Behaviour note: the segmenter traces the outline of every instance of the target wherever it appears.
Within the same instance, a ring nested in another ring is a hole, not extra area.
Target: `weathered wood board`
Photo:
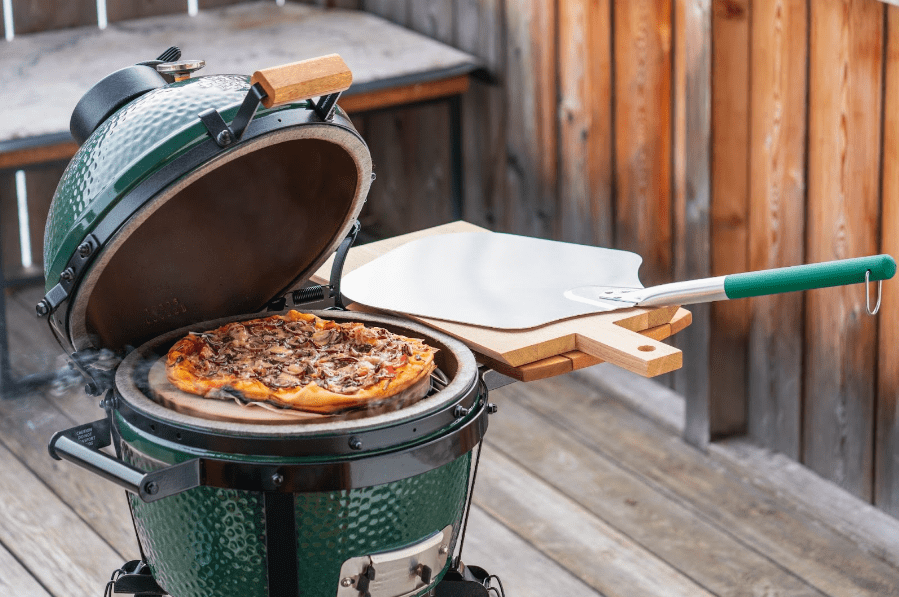
[[[565,428],[575,441],[596,450],[692,510],[703,513],[704,519],[826,595],[878,596],[899,595],[899,570],[880,559],[871,557],[858,548],[854,541],[787,505],[778,495],[747,487],[740,476],[729,473],[713,460],[695,459],[697,451],[674,434],[666,438],[658,436],[656,425],[617,402],[597,393],[585,397],[583,387],[568,375],[538,382],[541,393],[523,392],[532,386],[511,386],[504,390],[522,405]]]
[[[526,330],[498,330],[426,318],[410,317],[462,340],[478,353],[508,366],[515,367],[577,350],[613,363],[646,376],[652,376],[678,369],[681,364],[680,351],[649,337],[641,336],[638,332],[669,323],[677,312],[677,306],[655,309],[633,309],[574,318]],[[354,248],[349,253],[344,270],[348,272],[402,244],[427,235],[482,230],[464,221],[450,224]],[[313,282],[326,283],[332,265],[330,259],[313,277]]]
[[[0,545],[0,581],[0,594],[7,595],[27,595],[31,597],[52,597],[39,583],[15,558],[6,548]]]
[[[592,513],[716,595],[762,595],[821,596],[816,589],[785,571],[758,552],[747,550],[740,541],[710,522],[697,520],[689,506],[661,495],[652,484],[640,476],[618,466],[614,460],[599,452],[588,449],[560,423],[529,410],[517,400],[516,388],[512,387],[497,398],[501,415],[496,424],[492,424],[486,440],[488,447],[497,450],[533,475],[545,480]],[[779,587],[779,593],[770,593],[770,587]],[[735,580],[740,578],[740,587],[736,591]]]
[[[495,230],[503,229],[508,213],[513,207],[505,191],[507,162],[506,155],[505,128],[501,124],[507,109],[504,86],[475,82],[470,90],[462,98],[462,126],[463,194],[462,219]],[[488,71],[498,78],[505,71],[506,55],[506,42],[503,30],[503,0],[461,0],[456,3],[455,17],[456,21],[454,45],[480,58]]]
[[[130,64],[151,59],[173,44],[180,45],[186,57],[204,59],[208,65],[197,74],[252,73],[259,69],[339,52],[354,73],[354,84],[346,93],[348,99],[355,93],[397,86],[397,80],[425,82],[467,73],[477,65],[476,57],[363,12],[328,10],[289,2],[280,8],[273,2],[250,2],[200,12],[197,16],[169,15],[111,24],[104,31],[89,26],[18,37],[6,45],[0,65],[0,80],[17,82],[0,89],[0,102],[4,107],[4,118],[0,124],[0,142],[68,131],[71,111],[84,92],[109,73]],[[36,101],[33,94],[21,93],[22,89],[40,89],[40,95],[54,101]],[[278,40],[272,44],[259,44],[260,39]]]
[[[605,522],[592,516],[585,508],[549,484],[535,476],[487,444],[480,464],[475,503],[531,543],[545,546],[550,556],[606,597],[629,597],[633,595],[657,595],[709,597],[713,594],[653,554],[633,539]]]
[[[13,30],[16,36],[23,34],[48,30],[82,26],[97,23],[96,0],[75,0],[71,2],[60,3],[49,0],[30,0],[26,2],[19,1],[9,3],[12,11],[11,20],[13,24]]]
[[[0,418],[3,422],[2,444],[56,495],[65,496],[65,501],[82,521],[98,521],[95,532],[123,558],[117,565],[131,558],[138,550],[124,490],[108,482],[100,480],[94,475],[68,462],[52,460],[46,450],[48,439],[55,433],[79,424],[100,419],[104,414],[94,399],[83,394],[79,384],[64,396],[36,396],[0,401]],[[122,519],[128,524],[109,524],[104,521]],[[104,574],[113,572],[111,566]]]
[[[475,504],[470,511],[469,527],[472,531],[466,534],[462,557],[463,561],[474,565],[489,564],[489,572],[500,578],[508,597],[546,597],[550,595],[569,595],[581,597],[603,597],[602,595],[513,531],[504,525]]]
[[[0,446],[0,517],[0,543],[11,549],[16,559],[29,569],[49,592],[55,595],[78,594],[96,594],[98,588],[102,589],[111,572],[123,564],[122,555],[117,553],[102,539],[38,478],[4,447]]]

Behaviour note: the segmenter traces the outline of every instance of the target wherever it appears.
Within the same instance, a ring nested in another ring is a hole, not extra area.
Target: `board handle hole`
[[[655,350],[655,347],[650,345],[643,345],[638,347],[638,351],[639,350],[643,352],[651,352]]]

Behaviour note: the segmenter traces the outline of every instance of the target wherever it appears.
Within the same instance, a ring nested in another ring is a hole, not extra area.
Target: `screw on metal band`
[[[354,450],[361,450],[363,446],[362,440],[354,436],[349,439],[349,447]]]
[[[223,130],[218,133],[216,138],[216,142],[221,146],[227,146],[233,142],[233,137],[232,133],[228,130]]]
[[[93,248],[90,242],[84,242],[79,245],[78,250],[78,254],[83,258],[89,257],[93,250]]]
[[[75,276],[75,270],[71,267],[67,267],[60,275],[60,281],[69,282],[73,281]]]
[[[487,410],[488,414],[495,414],[498,410],[498,405],[494,403],[488,403],[487,406]]]
[[[453,413],[456,418],[461,418],[466,417],[470,413],[470,409],[467,408],[461,405],[457,405]]]
[[[271,479],[272,483],[275,487],[278,487],[283,483],[284,479],[283,475],[277,473],[273,475],[272,475]]]
[[[234,135],[217,110],[211,108],[202,112],[198,115],[201,121],[214,141],[221,147],[225,147],[234,141]]]

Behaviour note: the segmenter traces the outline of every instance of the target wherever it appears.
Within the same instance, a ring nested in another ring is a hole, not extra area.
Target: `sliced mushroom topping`
[[[298,387],[313,382],[332,392],[347,394],[379,384],[385,388],[396,375],[397,369],[412,359],[421,360],[420,351],[431,350],[420,340],[398,337],[384,328],[366,327],[359,322],[339,323],[318,318],[296,321],[286,321],[280,318],[230,324],[212,332],[197,334],[204,342],[198,365],[203,375],[210,377],[225,375],[258,380],[272,388]]]

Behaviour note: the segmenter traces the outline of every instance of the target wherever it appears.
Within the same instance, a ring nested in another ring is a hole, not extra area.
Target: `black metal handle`
[[[343,310],[344,306],[340,289],[343,269],[349,250],[355,241],[361,229],[360,221],[354,221],[350,231],[340,244],[335,254],[330,277],[330,284],[332,295],[335,300],[335,308]]]
[[[152,502],[201,485],[202,463],[200,459],[195,459],[148,473],[131,466],[123,461],[99,450],[111,443],[109,419],[102,419],[97,421],[56,433],[50,440],[48,447],[51,456],[56,460],[64,459],[114,483],[139,497],[143,502]]]

